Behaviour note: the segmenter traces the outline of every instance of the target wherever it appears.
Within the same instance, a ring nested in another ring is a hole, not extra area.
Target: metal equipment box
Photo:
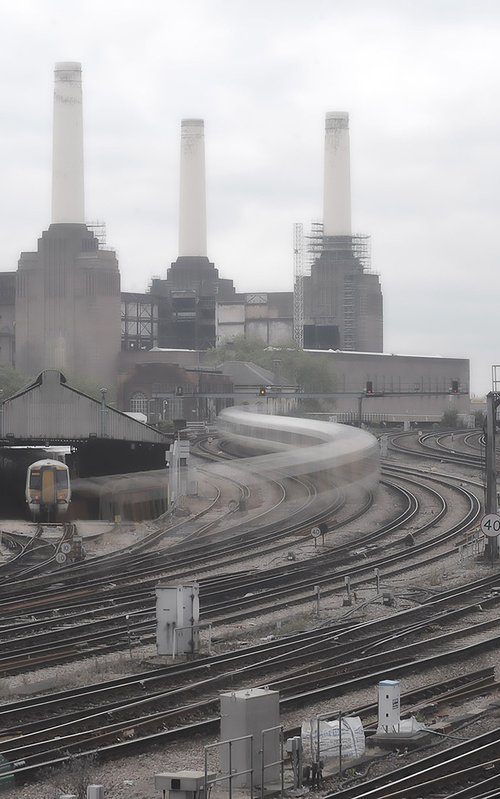
[[[199,631],[198,627],[199,615],[199,583],[175,586],[159,583],[156,588],[157,651],[158,655],[195,654],[199,651]]]
[[[198,799],[205,794],[205,771],[184,770],[177,772],[170,772],[160,773],[155,775],[155,789],[163,791],[163,799]],[[216,778],[216,773],[208,773],[207,778],[208,782]]]
[[[221,742],[252,735],[253,739],[252,745],[254,778],[254,785],[261,785],[262,763],[262,730],[276,728],[280,723],[279,700],[279,692],[266,689],[253,689],[225,692],[220,695],[221,709]],[[231,767],[233,773],[249,770],[252,762],[251,749],[249,741],[236,741],[231,748]],[[280,735],[278,730],[265,735],[264,764],[275,763],[280,759]],[[265,770],[265,784],[278,781],[280,772],[279,766],[273,766]],[[250,787],[249,773],[233,778],[233,787]],[[229,772],[229,747],[224,746],[221,753],[222,771]]]

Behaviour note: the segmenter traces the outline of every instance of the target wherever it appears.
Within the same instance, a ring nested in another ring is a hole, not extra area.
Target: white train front
[[[34,520],[49,522],[57,521],[67,513],[71,498],[71,490],[68,465],[58,460],[44,459],[31,464],[28,468],[27,472],[25,497],[30,511]]]

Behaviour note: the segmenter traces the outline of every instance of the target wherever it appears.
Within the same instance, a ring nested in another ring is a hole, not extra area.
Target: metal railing
[[[283,725],[278,725],[273,727],[262,730],[261,737],[261,797],[264,798],[265,784],[265,773],[267,769],[274,768],[280,766],[281,789],[280,793],[281,799],[283,799],[284,787],[284,753],[283,730]],[[279,732],[279,759],[268,763],[265,762],[265,746],[266,736],[267,734]]]
[[[248,735],[204,746],[204,769],[205,773],[204,792],[204,799],[208,799],[208,787],[216,784],[220,782],[229,781],[229,799],[232,799],[233,783],[233,778],[249,775],[250,781],[250,799],[253,799],[254,770],[253,759],[253,735]],[[228,772],[220,777],[208,780],[208,754],[209,750],[218,749],[225,746],[228,746]],[[243,741],[248,741],[250,746],[250,768],[239,771],[233,771],[232,764],[232,751],[233,745]]]
[[[209,787],[221,782],[229,782],[228,799],[232,799],[234,779],[248,776],[250,783],[250,799],[253,799],[255,782],[254,765],[254,735],[247,735],[204,746],[205,793],[203,799],[207,799]],[[284,794],[284,741],[283,726],[279,725],[261,731],[261,747],[259,751],[260,759],[260,797],[263,799],[265,793],[266,775],[266,770],[280,768],[280,795],[282,799]],[[222,748],[227,746],[227,772],[211,780],[208,777],[208,759],[210,751]],[[242,742],[248,742],[249,748],[249,768],[233,771],[233,747]],[[279,752],[278,759],[266,763],[266,745],[269,749],[268,741],[270,734],[274,734],[274,745],[276,741],[276,733],[278,736],[279,744],[278,748]]]

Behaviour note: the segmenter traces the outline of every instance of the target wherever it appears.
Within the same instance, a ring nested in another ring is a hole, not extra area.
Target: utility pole
[[[497,409],[500,404],[500,392],[494,391],[487,394],[486,448],[486,514],[497,514],[497,480],[496,457],[496,419]],[[497,560],[499,556],[499,542],[498,537],[488,537],[485,552],[487,556],[490,560]]]
[[[101,437],[104,438],[107,436],[107,415],[106,398],[107,388],[104,387],[100,389],[101,395]]]

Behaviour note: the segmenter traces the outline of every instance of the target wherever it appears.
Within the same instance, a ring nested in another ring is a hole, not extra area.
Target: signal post
[[[496,456],[496,422],[497,409],[500,404],[500,392],[494,391],[487,394],[486,448],[486,512],[487,516],[496,516],[497,512],[497,479]],[[487,542],[485,552],[491,561],[499,559],[499,537],[494,526],[491,526],[491,532],[483,530],[487,536]]]

